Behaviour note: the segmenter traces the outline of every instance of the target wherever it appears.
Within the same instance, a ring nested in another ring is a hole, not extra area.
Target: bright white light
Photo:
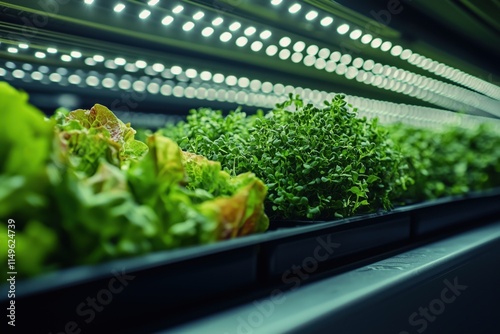
[[[115,4],[114,11],[118,13],[123,11],[125,9],[125,5],[121,3],[118,3],[116,6]]]
[[[102,81],[102,86],[106,88],[111,88],[115,86],[115,82],[114,79],[110,78],[104,78]]]
[[[21,43],[20,45],[19,43],[19,48],[22,49],[28,49],[29,47],[29,45],[25,43]]]
[[[88,76],[86,79],[87,86],[88,85],[94,87],[99,85],[99,79],[95,76]]]
[[[48,49],[47,47],[47,52],[53,54],[57,53],[58,51],[57,49],[53,47],[49,47]]]
[[[62,76],[58,73],[52,73],[49,75],[49,79],[53,82],[60,82],[62,78]]]
[[[218,26],[223,23],[223,19],[220,17],[215,18],[212,22],[212,25],[217,26]]]
[[[200,74],[200,78],[205,81],[207,81],[211,80],[212,76],[211,72],[207,71],[202,71]]]
[[[402,50],[403,50],[401,46],[397,45],[396,45],[392,47],[391,51],[391,55],[395,56],[399,56],[402,52]]]
[[[190,68],[185,71],[186,76],[191,79],[196,77],[197,75],[197,71],[194,69]]]
[[[330,55],[330,50],[327,48],[323,48],[318,52],[318,56],[321,58],[327,59]]]
[[[172,16],[168,15],[166,16],[165,16],[161,22],[163,25],[167,25],[171,24],[174,20],[174,18]]]
[[[240,36],[236,41],[236,45],[240,47],[241,47],[245,46],[248,42],[248,39],[246,37],[242,36]]]
[[[320,22],[321,25],[325,27],[326,27],[333,23],[333,21],[334,21],[332,17],[326,16],[328,17],[324,17]]]
[[[266,49],[266,53],[268,56],[272,56],[276,55],[276,54],[278,51],[278,49],[276,45],[269,45]]]
[[[335,51],[331,53],[330,58],[331,60],[336,62],[340,60],[341,56],[341,53],[337,51]]]
[[[230,75],[226,77],[225,82],[228,86],[233,86],[237,84],[237,79],[234,75]]]
[[[193,19],[195,20],[199,20],[203,18],[205,14],[203,12],[199,11],[193,15]]]
[[[283,0],[271,0],[271,4],[273,5],[277,5],[281,4]]]
[[[228,32],[225,32],[220,35],[220,40],[223,42],[227,42],[232,38],[232,34]]]
[[[35,57],[42,59],[46,57],[45,53],[39,51],[35,53]]]
[[[345,54],[341,56],[340,61],[342,63],[347,65],[351,62],[352,58],[350,54]]]
[[[179,5],[175,7],[174,7],[172,11],[173,13],[177,14],[183,11],[184,7],[180,5]]]
[[[256,32],[256,28],[252,26],[249,27],[244,30],[244,34],[247,36],[251,36],[252,35]]]
[[[361,38],[361,42],[364,44],[366,44],[370,43],[373,38],[374,37],[370,34],[366,34]]]
[[[101,55],[94,55],[93,57],[94,61],[98,62],[102,62],[104,61],[104,57]]]
[[[135,62],[135,66],[138,68],[146,68],[147,65],[148,67],[148,63],[147,63],[143,60],[138,60]]]
[[[305,43],[303,41],[299,41],[294,44],[293,49],[296,52],[302,52],[305,48]]]
[[[153,6],[154,6],[160,1],[158,0],[150,0],[149,2],[148,0],[148,5]]]
[[[163,71],[165,68],[165,66],[163,64],[159,63],[155,63],[152,67],[153,70],[159,73]]]
[[[279,43],[281,44],[279,45],[285,48],[290,45],[291,42],[292,44],[292,39],[291,41],[290,37],[285,37],[281,38]]]
[[[93,0],[84,0],[84,3],[88,5],[90,5],[95,1]]]
[[[251,47],[252,51],[257,52],[261,50],[263,46],[263,43],[260,41],[254,41],[251,45]]]
[[[68,77],[68,82],[72,84],[76,84],[74,85],[81,83],[81,79],[78,75],[74,74],[73,74]]]
[[[337,32],[342,35],[348,32],[350,28],[351,27],[347,24],[343,24],[341,25],[337,28]]]
[[[307,48],[306,52],[307,54],[315,56],[319,50],[319,47],[316,45],[311,45]]]
[[[358,57],[353,60],[352,64],[355,68],[359,68],[358,69],[362,67],[364,62],[363,59]]]
[[[150,16],[151,12],[149,10],[145,9],[140,12],[139,17],[141,19],[145,19]]]
[[[121,79],[118,83],[118,87],[121,89],[126,90],[130,88],[131,86],[131,82],[125,79]]]
[[[349,37],[354,40],[358,39],[362,34],[362,31],[358,29],[353,30],[350,34]]]
[[[234,22],[229,26],[229,30],[234,31],[238,30],[241,26],[242,25],[238,22]]]
[[[145,90],[146,88],[146,86],[144,82],[140,80],[139,81],[135,81],[132,86],[133,89],[139,92],[141,92]]]
[[[289,12],[293,14],[298,12],[301,8],[301,5],[297,3],[293,4],[289,9]]]
[[[171,73],[175,75],[178,75],[182,73],[182,68],[179,66],[172,66],[171,69]]]
[[[121,57],[118,57],[114,59],[114,63],[119,66],[122,66],[126,64],[126,60],[125,59]]]
[[[265,30],[261,32],[260,37],[260,38],[265,40],[265,39],[269,38],[272,34],[269,30]]]
[[[326,65],[326,61],[324,59],[320,58],[316,59],[314,66],[318,69],[320,70],[324,69]]]
[[[392,45],[392,43],[388,41],[384,42],[383,42],[380,48],[381,48],[382,51],[387,51],[391,49]]]
[[[182,27],[184,31],[189,31],[193,29],[195,25],[193,22],[189,21],[185,23]]]
[[[242,87],[240,88],[245,88],[249,86],[250,84],[250,80],[248,78],[244,77],[240,77],[238,80],[238,86]]]
[[[67,55],[62,55],[61,58],[62,61],[68,62],[72,60],[71,56]]]
[[[297,63],[301,62],[303,58],[303,55],[300,53],[294,53],[291,57],[292,62]]]
[[[82,57],[82,56],[81,52],[77,51],[71,51],[70,55],[72,55],[70,56],[74,58],[78,58]]]
[[[42,80],[43,76],[43,74],[41,72],[35,71],[31,73],[31,75],[32,79],[37,80]]]
[[[410,58],[411,54],[412,56],[412,51],[408,49],[406,49],[402,51],[401,56],[400,54],[401,59],[405,60],[409,58]]]
[[[92,66],[96,65],[96,63],[94,59],[89,57],[87,58],[86,58],[84,62],[85,62],[86,65]]]
[[[379,38],[376,38],[372,40],[371,45],[372,48],[377,48],[381,46],[382,42],[383,41]]]
[[[291,53],[288,49],[282,49],[279,53],[279,58],[283,60],[285,60],[289,58]]]
[[[224,75],[220,73],[217,73],[213,75],[213,81],[216,83],[220,83],[224,82]]]
[[[14,47],[10,47],[6,50],[10,53],[18,53],[18,49]]]
[[[318,12],[317,12],[313,10],[309,12],[308,12],[305,17],[306,19],[310,21],[315,19],[318,15]]]
[[[211,27],[207,27],[203,29],[201,33],[204,37],[208,37],[212,35],[214,31],[215,30]]]

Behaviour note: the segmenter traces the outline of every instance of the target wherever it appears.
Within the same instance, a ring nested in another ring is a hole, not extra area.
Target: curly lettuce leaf
[[[60,110],[55,117],[59,124],[59,136],[61,144],[61,151],[62,157],[67,159],[72,167],[91,175],[95,172],[100,161],[103,159],[116,166],[120,167],[125,165],[131,160],[137,160],[143,157],[147,151],[147,145],[133,138],[136,132],[129,123],[125,124],[120,120],[107,108],[99,104],[95,104],[90,110],[79,109],[66,113]]]

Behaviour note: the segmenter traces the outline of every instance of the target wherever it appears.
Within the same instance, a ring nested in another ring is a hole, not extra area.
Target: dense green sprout
[[[226,118],[220,112],[207,109],[193,110],[185,122],[162,131],[176,140],[183,149],[220,161],[226,171],[236,174],[249,169],[265,182],[269,189],[266,205],[269,214],[275,219],[328,219],[351,216],[355,214],[391,208],[391,193],[399,193],[404,190],[408,180],[404,173],[405,167],[400,152],[394,148],[385,131],[374,121],[357,118],[355,110],[345,102],[344,96],[338,95],[330,102],[326,102],[323,108],[305,105],[299,97],[290,96],[289,100],[279,105],[264,117],[262,114],[247,116],[239,110],[231,112]]]
[[[435,130],[413,127],[402,124],[397,124],[389,127],[390,135],[401,149],[409,166],[408,174],[416,181],[409,186],[407,191],[399,196],[402,201],[413,202],[433,199],[445,196],[460,195],[468,192],[500,187],[500,135],[487,124],[483,124],[473,129],[467,129],[455,126],[449,126],[439,130]]]

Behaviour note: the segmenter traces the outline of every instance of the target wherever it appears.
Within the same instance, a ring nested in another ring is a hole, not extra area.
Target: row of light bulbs
[[[334,93],[293,86],[230,75],[226,76],[220,73],[211,73],[207,71],[201,71],[198,80],[184,82],[175,80],[156,77],[143,76],[139,77],[126,74],[119,77],[112,72],[102,75],[95,71],[87,71],[77,70],[71,72],[63,67],[52,69],[42,65],[37,68],[30,64],[16,64],[8,61],[0,71],[0,77],[29,81],[39,81],[45,84],[52,82],[63,86],[72,85],[101,89],[130,90],[140,93],[211,101],[215,101],[267,108],[272,108],[276,103],[283,102],[290,93],[298,94],[306,101],[320,106],[324,100],[329,100],[334,97]],[[348,95],[345,99],[359,109],[359,115],[370,118],[377,117],[384,123],[392,123],[398,121],[419,126],[439,127],[445,124],[454,124],[466,127],[473,127],[487,121],[500,130],[500,121],[467,115],[459,115],[455,113],[431,108],[393,103]],[[174,66],[174,71],[179,76],[192,69],[183,70],[180,66]]]
[[[399,45],[394,45],[389,41],[385,41],[368,33],[363,34],[362,29],[353,29],[346,23],[342,23],[337,26],[336,30],[339,35],[345,35],[351,30],[349,37],[353,40],[358,40],[364,44],[370,44],[371,47],[385,52],[389,51],[391,55],[406,60],[411,64],[422,68],[436,75],[443,77],[461,85],[489,96],[495,99],[500,99],[500,90],[497,86],[421,55],[415,53],[409,49],[404,49]],[[223,42],[229,42],[233,37],[234,32],[240,29],[242,25],[238,22],[234,22],[229,25],[229,31],[225,31],[220,34],[219,39]],[[248,42],[248,37],[254,34],[256,30],[255,27],[250,26],[243,31],[246,36],[240,36],[235,39],[236,45],[243,48]],[[302,4],[294,2],[289,5],[288,10],[290,14],[295,15],[301,11],[304,7]],[[305,19],[309,21],[315,20],[320,16],[317,10],[312,9],[306,10]],[[256,52],[262,51],[264,44],[260,41],[255,41],[250,44],[251,51]],[[320,20],[320,24],[325,27],[330,26],[335,20],[330,16],[323,16]],[[205,37],[210,37],[215,31],[213,27],[209,26],[202,29],[201,34]],[[183,31],[191,31],[195,26],[193,21],[187,21],[182,25]],[[143,9],[138,15],[140,19],[145,19],[149,17],[151,13],[151,9]],[[199,10],[192,16],[192,20],[197,21],[201,20],[205,15],[204,11]],[[168,15],[162,19],[162,24],[167,25],[171,24],[174,20],[174,16]],[[184,6],[177,4],[172,9],[172,14],[179,14],[184,10]],[[261,39],[266,40],[272,35],[272,31],[265,29],[260,35]],[[120,13],[125,9],[124,3],[117,3],[113,8],[115,12]],[[223,22],[223,18],[218,17],[211,21],[214,27],[220,26]],[[285,3],[281,0],[270,0],[272,7],[277,7]],[[276,46],[270,45],[266,50],[266,54],[275,54]],[[286,50],[279,53],[281,59],[288,59],[290,51]],[[158,0],[147,1],[150,7],[155,6],[160,2]],[[289,58],[295,62],[300,62],[298,54]],[[93,4],[94,0],[83,0],[87,4]],[[42,57],[42,52],[38,54]]]

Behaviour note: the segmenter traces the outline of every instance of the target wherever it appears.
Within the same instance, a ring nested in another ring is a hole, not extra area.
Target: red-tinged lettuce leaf
[[[95,104],[90,110],[86,110],[80,109],[69,112],[65,118],[59,117],[64,112],[59,112],[56,118],[59,122],[59,135],[61,142],[61,150],[63,158],[66,157],[69,161],[71,166],[77,170],[83,171],[90,175],[94,173],[101,159],[104,159],[116,166],[121,167],[133,160],[137,160],[143,157],[147,151],[147,145],[134,139],[136,131],[127,124],[118,119],[108,108],[99,104]]]
[[[269,224],[269,220],[264,211],[264,201],[267,191],[267,189],[263,182],[254,177],[253,179],[244,186],[235,190],[233,196],[221,196],[204,202],[199,205],[205,208],[217,208],[217,220],[219,224],[219,239],[227,239],[267,230]],[[251,173],[247,175],[242,174],[246,177],[250,177]]]

